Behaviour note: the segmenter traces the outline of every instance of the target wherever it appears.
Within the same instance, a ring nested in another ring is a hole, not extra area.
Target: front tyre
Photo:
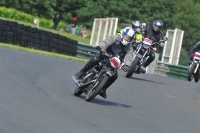
[[[101,75],[103,76],[96,82],[94,86],[96,86],[94,88],[89,91],[85,99],[87,102],[90,102],[93,98],[97,96],[102,89],[103,89],[110,77],[108,75],[104,74],[105,75]]]
[[[130,78],[134,72],[134,71],[136,67],[136,66],[140,60],[140,58],[139,57],[135,57],[134,62],[133,60],[132,64],[129,69],[125,77],[128,78]]]
[[[196,67],[196,65],[197,64],[193,63],[190,68],[188,72],[188,81],[192,81],[193,78],[193,74],[195,73],[193,73]]]
[[[199,80],[199,76],[197,76],[199,75],[195,76],[194,81],[197,83]]]

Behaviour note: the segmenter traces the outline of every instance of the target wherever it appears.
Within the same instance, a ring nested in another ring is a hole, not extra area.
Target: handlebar
[[[160,45],[163,41],[163,43],[169,39],[165,36],[163,39],[164,40],[160,40],[157,42],[155,42],[151,45],[159,44]]]
[[[102,53],[102,55],[103,55],[110,58],[113,57],[114,57],[114,56],[107,53]],[[98,46],[95,48],[101,52],[101,48],[102,47]]]

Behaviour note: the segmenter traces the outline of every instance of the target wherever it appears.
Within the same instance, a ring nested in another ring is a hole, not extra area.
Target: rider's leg
[[[117,70],[115,71],[114,72],[113,78],[112,76],[107,83],[103,92],[99,94],[101,95],[99,96],[101,96],[106,99],[107,97],[106,91],[108,87],[110,87],[115,81],[118,77],[118,75]]]
[[[77,73],[73,76],[77,79],[79,79],[89,70],[100,61],[100,57],[98,53],[97,55],[96,55],[88,61],[86,65]]]
[[[146,68],[155,58],[155,54],[152,49],[149,55],[149,58],[144,65],[140,67],[141,71],[145,73],[146,73]]]

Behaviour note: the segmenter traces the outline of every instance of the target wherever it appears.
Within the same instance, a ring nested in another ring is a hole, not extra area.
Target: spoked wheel
[[[84,99],[89,102],[93,99],[93,98],[97,96],[102,89],[103,89],[110,77],[107,75],[105,74],[97,81],[96,82],[94,85],[94,88],[90,90],[89,91],[87,94],[86,98]]]

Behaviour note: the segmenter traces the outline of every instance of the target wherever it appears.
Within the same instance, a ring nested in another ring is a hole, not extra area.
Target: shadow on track
[[[132,106],[124,104],[113,102],[102,99],[96,98],[94,98],[91,102],[91,103],[103,105],[109,106],[113,106],[127,108],[131,108]],[[85,96],[81,95],[81,96],[77,98],[80,98],[85,99]]]

